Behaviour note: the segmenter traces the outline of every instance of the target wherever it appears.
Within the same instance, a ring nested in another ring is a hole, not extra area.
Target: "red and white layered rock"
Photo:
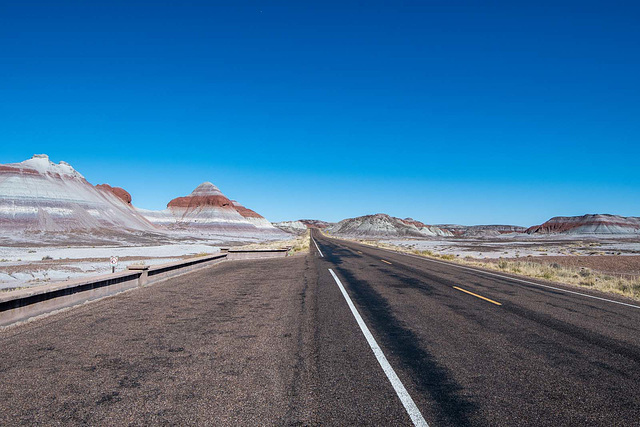
[[[245,207],[238,202],[233,199],[232,203],[237,212],[256,227],[264,231],[273,231],[277,230],[272,223],[262,216],[254,211]]]
[[[540,225],[534,226],[527,229],[525,233],[532,234],[594,234],[609,235],[640,234],[640,217],[624,217],[615,215],[603,214],[587,214],[589,215],[570,217],[555,217]]]
[[[270,222],[255,212],[226,197],[216,186],[209,182],[205,182],[197,187],[190,195],[173,199],[168,204],[164,211],[137,210],[152,223],[172,229],[203,231],[213,233],[224,233],[231,234],[235,233],[250,234],[270,232],[280,233]]]
[[[100,229],[124,231],[129,230],[155,230],[154,226],[138,213],[130,204],[123,199],[126,191],[108,186],[94,187],[85,178],[66,162],[52,163],[46,155],[35,155],[31,159],[18,163],[0,165],[0,229],[16,232],[29,231],[52,232],[65,232],[88,231]]]

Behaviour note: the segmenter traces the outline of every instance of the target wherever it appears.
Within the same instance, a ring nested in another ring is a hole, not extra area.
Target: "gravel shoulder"
[[[312,377],[302,352],[309,351],[311,334],[301,332],[311,324],[310,314],[303,302],[307,296],[307,256],[273,260],[229,262],[145,288],[128,292],[42,319],[0,331],[0,425],[31,424],[151,425],[308,424],[315,412],[309,392],[300,385],[301,378]],[[303,381],[307,388],[313,387],[313,381]]]

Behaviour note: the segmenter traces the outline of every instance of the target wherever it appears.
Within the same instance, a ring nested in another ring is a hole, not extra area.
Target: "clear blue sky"
[[[312,218],[331,220],[379,212],[436,223],[505,223],[531,225],[555,216],[606,213],[640,216],[640,2],[551,2],[377,1],[360,2],[194,1],[0,1],[0,163],[18,162],[40,152],[70,163],[94,184],[105,182],[128,189],[138,207],[161,209],[174,197],[186,195],[202,181],[213,181],[224,193],[273,220]]]

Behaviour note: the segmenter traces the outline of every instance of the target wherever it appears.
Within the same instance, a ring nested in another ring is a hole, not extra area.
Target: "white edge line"
[[[339,279],[332,269],[328,269],[337,284],[350,309],[374,354],[394,389],[396,393],[415,426],[421,426],[428,427],[427,423],[413,400],[397,375],[389,363],[387,359],[363,320]]]
[[[315,240],[315,239],[312,238],[313,241],[321,257],[324,257],[317,244]]]
[[[565,289],[542,284],[534,282],[490,272],[456,264],[444,262],[425,257],[422,257],[410,254],[389,250],[382,248],[377,248],[400,255],[403,255],[418,259],[455,267],[476,272],[506,279],[520,282],[536,286],[547,288],[594,299],[617,304],[634,308],[640,309],[640,306],[635,305],[613,300],[582,293]]]

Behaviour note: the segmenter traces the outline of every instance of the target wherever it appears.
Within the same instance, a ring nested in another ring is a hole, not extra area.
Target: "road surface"
[[[640,308],[624,300],[600,295],[562,287],[545,287],[503,276],[331,239],[314,231],[310,254],[281,259],[233,261],[0,331],[0,424],[225,425],[410,425],[425,422],[432,426],[461,425],[638,425],[640,418]]]

